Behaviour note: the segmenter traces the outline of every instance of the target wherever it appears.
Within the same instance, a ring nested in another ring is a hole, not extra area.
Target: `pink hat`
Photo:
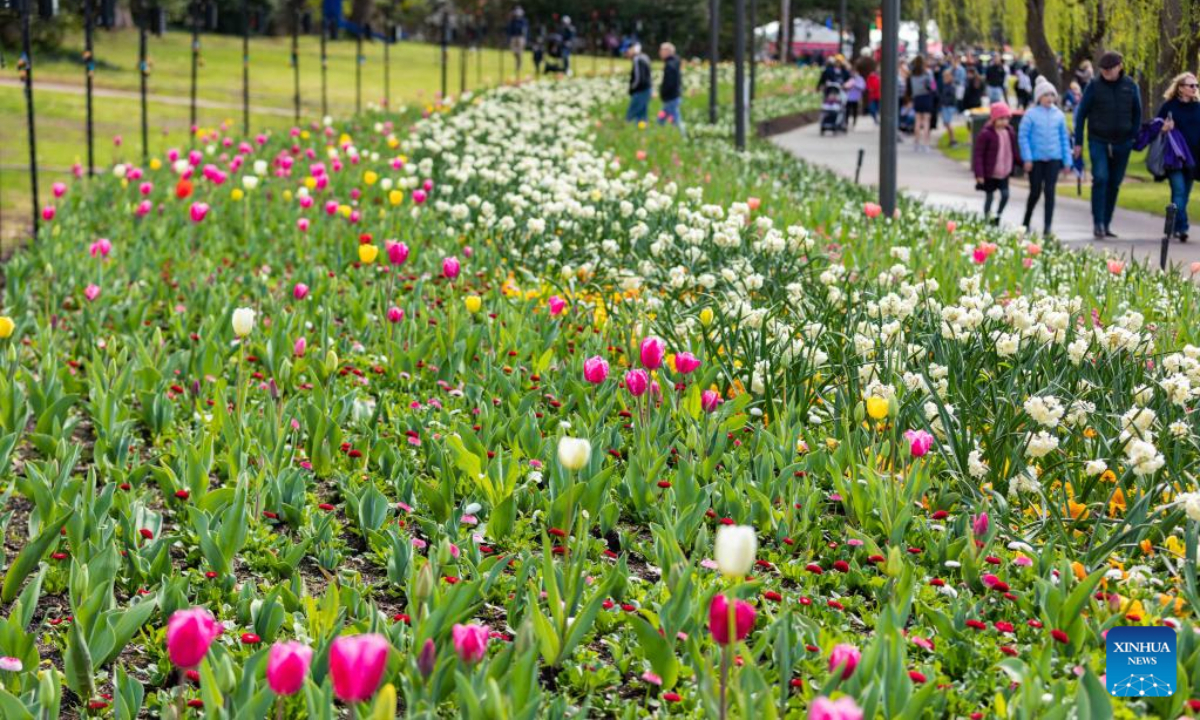
[[[1003,118],[1011,117],[1012,113],[1010,107],[1003,101],[994,103],[990,107],[990,118],[994,121]]]

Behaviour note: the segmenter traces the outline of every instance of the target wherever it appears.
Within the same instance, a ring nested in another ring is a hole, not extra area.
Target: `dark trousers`
[[[1054,210],[1057,179],[1062,167],[1061,160],[1049,160],[1047,161],[1033,161],[1032,170],[1029,175],[1030,188],[1026,206],[1023,224],[1025,228],[1029,230],[1034,212],[1041,196],[1045,195],[1043,234],[1049,234],[1051,227]]]
[[[1088,146],[1092,170],[1092,211],[1094,224],[1108,228],[1111,222],[1118,196],[1120,186],[1124,178],[1132,148],[1132,141],[1113,143],[1089,139]]]
[[[848,124],[856,126],[859,113],[859,101],[847,101],[846,105]]]
[[[1001,179],[988,179],[985,183],[985,195],[984,214],[985,218],[989,216],[995,194],[999,192],[999,202],[995,216],[997,220],[1003,212],[1007,204],[1009,197],[1009,178]]]

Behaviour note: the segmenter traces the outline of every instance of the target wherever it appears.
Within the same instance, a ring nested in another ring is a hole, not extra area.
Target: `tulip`
[[[139,203],[134,213],[139,217],[143,217],[149,214],[154,206],[150,200],[144,200]]]
[[[1194,261],[1189,265],[1190,273],[1193,275],[1200,273],[1200,261]]]
[[[834,674],[841,667],[841,677],[844,681],[852,676],[861,659],[861,653],[856,646],[843,643],[835,646],[831,653],[829,661],[829,671]]]
[[[60,198],[67,192],[67,187],[64,183],[60,182],[55,182],[52,186],[52,192],[55,198]]]
[[[987,534],[990,526],[990,522],[988,513],[984,512],[977,515],[972,518],[972,530],[975,536],[982,538]]]
[[[101,288],[94,284],[90,284],[85,288],[84,295],[88,301],[93,301],[101,294]]]
[[[304,357],[306,351],[307,343],[305,337],[300,337],[295,341],[293,349],[295,357]]]
[[[269,653],[266,674],[268,685],[277,695],[290,696],[302,689],[310,668],[313,652],[312,648],[299,642],[279,642],[273,645]]]
[[[335,695],[345,703],[362,702],[371,698],[377,689],[386,669],[390,646],[386,638],[379,634],[362,634],[340,637],[333,641],[329,654],[329,669]]]
[[[202,222],[209,211],[209,205],[201,202],[191,204],[190,209],[190,217],[193,223],[198,223]]]
[[[948,233],[954,233],[957,227],[957,223],[952,220],[947,220],[945,226]]]
[[[674,362],[676,371],[681,374],[686,375],[694,371],[700,367],[701,361],[695,357],[691,352],[683,352],[675,355]]]
[[[97,257],[106,258],[110,253],[112,249],[112,245],[110,241],[102,238],[91,244],[89,248],[89,253],[93,258]]]
[[[986,262],[988,255],[987,250],[981,247],[977,247],[973,250],[972,257],[973,261],[977,264],[982,264]]]
[[[369,265],[373,263],[377,257],[379,250],[377,246],[369,243],[367,244],[360,244],[358,247],[358,255],[361,263]]]
[[[392,305],[387,312],[387,320],[392,323],[397,323],[403,320],[405,314],[403,310]]]
[[[198,666],[204,658],[213,640],[221,634],[222,628],[209,611],[203,608],[193,608],[186,610],[181,610],[174,612],[168,622],[166,641],[169,657],[173,664],[182,668],[192,668]]]
[[[49,222],[53,220],[56,214],[56,209],[53,205],[48,205],[43,208],[42,213],[42,217],[44,221]]]
[[[593,384],[599,384],[605,381],[609,373],[609,365],[601,356],[594,356],[584,361],[584,376],[586,381]]]
[[[560,463],[566,470],[578,470],[584,467],[589,462],[591,451],[591,444],[587,439],[575,438],[564,436],[559,441],[557,451]]]
[[[709,629],[715,641],[721,645],[728,645],[730,641],[729,632],[730,628],[728,599],[720,594],[713,597],[709,611]],[[745,639],[752,629],[756,618],[756,611],[749,603],[739,600],[734,600],[734,620],[735,642]]]
[[[144,182],[139,185],[139,193],[144,196],[147,196],[151,194],[153,190],[153,184],[149,182]]]
[[[489,628],[484,625],[468,625],[454,624],[452,631],[452,636],[455,652],[464,663],[470,665],[480,661],[486,656]]]
[[[464,298],[464,306],[469,313],[474,314],[480,310],[482,305],[482,299],[476,295],[471,295]]]
[[[427,198],[427,195],[425,191],[418,189],[413,192],[412,196],[415,204],[420,205],[424,203]]]
[[[873,219],[879,216],[882,212],[882,208],[879,204],[872,202],[866,202],[863,207],[864,213],[868,218]]]
[[[550,297],[548,300],[550,311],[552,316],[557,316],[561,314],[566,310],[567,304],[565,300],[556,295]]]
[[[1110,259],[1107,263],[1107,268],[1110,273],[1114,275],[1120,275],[1125,267],[1125,262],[1115,259]]]
[[[928,453],[933,443],[934,439],[932,435],[924,430],[907,430],[904,434],[905,439],[910,443],[910,452],[913,457],[921,457]]]
[[[699,314],[699,319],[702,325],[706,326],[706,327],[712,323],[714,318],[714,312],[711,307],[704,307]]]
[[[451,256],[444,259],[442,265],[443,276],[450,280],[454,280],[459,275],[461,268],[460,263],[456,257]]]
[[[309,293],[309,287],[303,283],[296,283],[293,289],[293,297],[297,300],[302,300],[306,298]]]
[[[735,577],[743,577],[748,574],[754,562],[757,548],[756,530],[749,526],[723,525],[718,529],[715,540],[714,557],[719,570],[725,575]]]
[[[760,208],[761,204],[761,199],[757,197],[752,196],[747,198],[747,205],[751,211],[756,211]]]
[[[666,351],[664,342],[661,339],[651,336],[644,339],[640,345],[640,360],[642,365],[648,370],[655,370],[662,366]]]
[[[398,266],[404,264],[409,255],[409,248],[405,243],[401,242],[395,243],[388,243],[387,250],[389,261],[392,265]]]
[[[624,379],[626,388],[633,396],[638,397],[644,394],[647,390],[649,386],[649,375],[645,370],[639,369],[635,369],[626,372]]]
[[[307,232],[310,226],[310,220],[307,218],[297,218],[297,229],[302,232]]]
[[[243,307],[235,310],[232,317],[232,324],[235,335],[239,337],[247,337],[253,329],[255,320],[255,310]]]
[[[11,672],[20,672],[24,667],[23,662],[18,658],[9,656],[0,657],[0,671]]]
[[[427,638],[417,659],[417,667],[423,678],[427,679],[432,673],[436,664],[436,647],[432,639]]]
[[[881,420],[888,416],[889,408],[889,401],[885,398],[877,396],[872,396],[867,399],[866,404],[868,415],[875,420]]]
[[[0,339],[6,339],[12,336],[15,329],[15,323],[10,316],[0,316]]]
[[[719,393],[712,390],[704,390],[701,395],[701,406],[704,411],[710,413],[715,412],[722,401]]]
[[[850,696],[845,696],[833,701],[826,697],[819,697],[814,700],[809,709],[808,720],[863,720],[863,711]]]

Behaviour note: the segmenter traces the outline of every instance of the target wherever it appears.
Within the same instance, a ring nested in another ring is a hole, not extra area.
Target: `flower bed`
[[[239,142],[213,133],[195,150],[59,190],[41,238],[6,265],[0,422],[8,546],[0,668],[5,715],[200,713],[228,717],[438,714],[765,716],[838,717],[1179,716],[1199,679],[1194,630],[1196,521],[1194,386],[1200,384],[1193,284],[1134,265],[1027,242],[973,220],[904,201],[897,218],[884,218],[862,190],[760,143],[738,156],[723,138],[680,139],[673,129],[627,127],[614,120],[620,82],[579,80],[502,89],[403,125],[382,117]],[[1180,690],[1173,697],[1113,700],[1104,691],[1104,632],[1118,624],[1166,624],[1178,629]]]

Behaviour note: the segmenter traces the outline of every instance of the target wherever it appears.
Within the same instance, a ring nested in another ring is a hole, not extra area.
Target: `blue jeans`
[[[658,119],[658,124],[662,125],[669,120],[680,130],[681,134],[686,134],[680,108],[682,97],[662,102],[662,111]]]
[[[1001,86],[987,86],[987,91],[989,102],[993,104],[1002,101],[1006,101],[1006,95],[1005,88]]]
[[[1169,171],[1168,178],[1171,190],[1171,201],[1177,208],[1174,230],[1177,233],[1186,233],[1189,229],[1189,225],[1187,213],[1187,207],[1194,180],[1193,170],[1186,169]]]
[[[631,122],[647,120],[648,114],[648,108],[651,95],[651,89],[646,90],[631,94],[629,104],[626,115],[626,120]]]
[[[1113,143],[1089,139],[1088,147],[1092,169],[1092,194],[1091,201],[1094,224],[1108,228],[1111,222],[1118,196],[1120,186],[1124,178],[1132,148],[1132,141]]]

